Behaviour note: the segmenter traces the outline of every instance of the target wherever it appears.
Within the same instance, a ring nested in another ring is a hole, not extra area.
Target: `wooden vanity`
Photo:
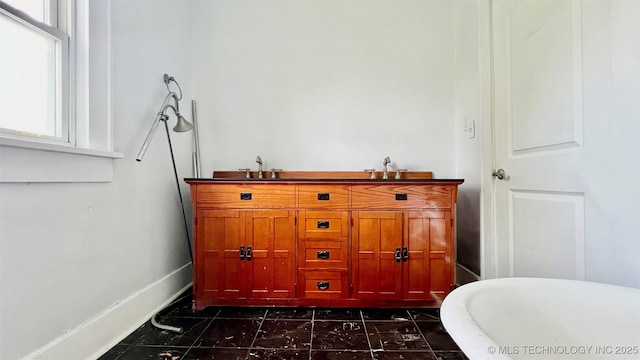
[[[435,307],[452,290],[455,277],[455,207],[458,187],[464,180],[430,179],[432,173],[403,173],[404,179],[374,180],[363,178],[363,172],[283,172],[278,179],[262,179],[237,177],[237,172],[216,173],[216,177],[209,179],[185,179],[190,185],[194,211],[194,309],[201,309],[209,305],[347,307]]]

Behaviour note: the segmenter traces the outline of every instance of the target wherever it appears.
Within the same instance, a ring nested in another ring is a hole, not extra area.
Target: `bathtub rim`
[[[513,360],[509,355],[489,352],[489,348],[498,349],[500,345],[494,341],[478,323],[469,310],[470,299],[480,292],[511,285],[524,286],[528,285],[535,286],[564,283],[569,286],[584,286],[604,288],[614,291],[633,291],[640,296],[640,289],[609,284],[579,280],[544,278],[528,277],[512,277],[508,278],[502,278],[482,280],[466,284],[453,290],[443,301],[440,312],[441,321],[446,330],[452,338],[469,359],[474,360]]]

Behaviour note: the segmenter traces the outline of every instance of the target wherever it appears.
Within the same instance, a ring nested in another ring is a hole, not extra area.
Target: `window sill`
[[[0,137],[0,183],[62,182],[111,182],[113,178],[113,159],[119,159],[125,156],[121,153],[89,149],[85,149],[55,144],[42,143],[18,139]]]
[[[57,144],[33,141],[4,137],[0,137],[0,146],[13,147],[56,152],[66,153],[78,155],[82,155],[120,159],[124,157],[122,153],[91,149],[79,148]]]

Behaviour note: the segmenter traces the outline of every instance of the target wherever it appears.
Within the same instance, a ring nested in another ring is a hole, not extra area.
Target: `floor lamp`
[[[171,140],[170,133],[167,122],[169,119],[167,112],[170,108],[177,117],[177,123],[172,129],[177,132],[185,132],[194,129],[194,125],[188,121],[180,114],[179,107],[179,102],[182,98],[182,91],[177,81],[165,73],[163,79],[168,93],[164,100],[147,136],[136,158],[137,162],[141,162],[154,135],[158,127],[160,122],[163,122],[166,131],[174,174],[181,207],[189,252],[192,263],[193,261],[193,256],[188,226],[181,189],[174,156]],[[176,327],[159,324],[155,319],[158,313],[151,318],[152,325],[158,328],[181,333],[184,329]],[[173,82],[178,89],[178,93],[172,91],[169,86]]]

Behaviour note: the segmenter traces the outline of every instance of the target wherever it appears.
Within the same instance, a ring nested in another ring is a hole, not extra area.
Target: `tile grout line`
[[[258,336],[266,318],[269,310],[268,308],[266,309],[265,310],[262,319],[261,318],[260,324],[253,339],[251,344],[250,344],[248,352],[245,358],[245,359],[249,359],[250,357],[251,351],[254,347],[255,342]]]
[[[407,311],[409,314],[411,320],[418,331],[420,335],[426,343],[428,347],[431,352],[432,356],[436,359],[438,359],[431,345],[424,335],[424,334],[418,325],[413,315],[412,316],[408,309]]]
[[[211,326],[213,322],[218,316],[221,313],[222,309],[218,309],[217,313],[210,319],[208,324],[194,341],[188,348],[186,352],[183,355],[183,357],[187,355],[192,349],[196,343],[200,340],[202,336]]]
[[[314,332],[315,320],[316,309],[313,309],[311,323],[311,330],[309,348],[309,360],[312,360],[313,339]]]
[[[363,309],[359,309],[360,316],[363,326],[365,333],[365,334],[369,348],[370,355],[372,359],[373,360],[375,360],[373,349],[371,343],[369,336],[368,330],[366,324],[362,310]]]

